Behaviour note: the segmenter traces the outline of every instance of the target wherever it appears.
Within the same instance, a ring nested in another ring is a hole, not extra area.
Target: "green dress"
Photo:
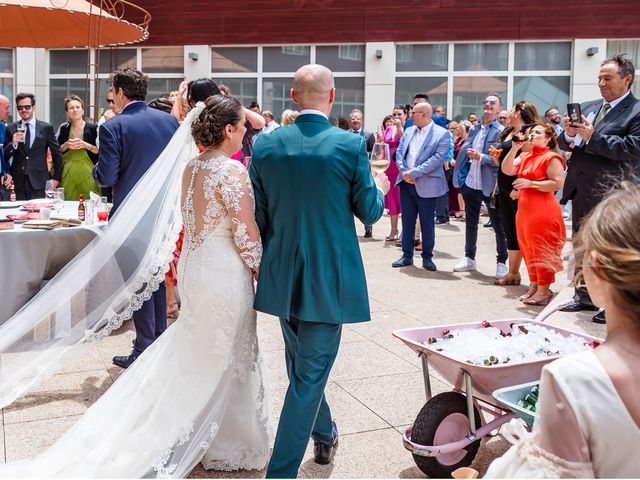
[[[85,199],[89,198],[89,192],[92,191],[100,195],[101,191],[100,187],[96,184],[92,174],[93,164],[89,157],[86,149],[80,149],[76,150],[68,149],[63,155],[64,167],[60,186],[65,188],[65,200],[79,200],[81,193]],[[70,130],[69,138],[75,138]]]

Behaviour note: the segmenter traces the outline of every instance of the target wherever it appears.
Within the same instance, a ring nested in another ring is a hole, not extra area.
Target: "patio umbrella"
[[[124,0],[96,2],[96,6],[86,0],[0,0],[0,47],[26,47],[49,48],[93,47],[125,45],[146,40],[148,36],[147,28],[151,18],[148,12]],[[134,17],[142,19],[139,25],[122,19],[123,14],[131,12]],[[98,3],[104,8],[99,8]]]

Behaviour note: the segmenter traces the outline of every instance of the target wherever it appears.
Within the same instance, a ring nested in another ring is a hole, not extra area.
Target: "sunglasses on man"
[[[18,111],[27,110],[27,111],[31,110],[32,106],[33,105],[21,105],[16,107]]]
[[[488,99],[483,101],[483,105],[489,105],[493,106],[497,104],[496,100],[490,100]]]

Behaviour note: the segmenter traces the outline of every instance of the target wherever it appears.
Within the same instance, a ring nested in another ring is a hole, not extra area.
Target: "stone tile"
[[[313,460],[313,451],[311,443],[300,468],[311,478],[397,478],[405,470],[412,467],[413,463],[412,457],[409,452],[404,449],[401,436],[393,427],[379,430],[348,435],[341,435],[333,463],[329,465],[318,465]]]
[[[4,410],[4,422],[5,426],[12,424],[77,415],[84,413],[107,389],[112,383],[111,378],[105,369],[86,372],[81,372],[56,375],[43,384],[36,390],[26,395]]]
[[[342,381],[363,378],[367,378],[406,372],[418,369],[414,365],[403,360],[369,340],[365,340],[360,342],[349,343],[341,345],[337,358],[331,373],[330,379],[339,383]]]
[[[0,461],[5,463],[6,459],[5,436],[5,433],[3,417],[3,412],[0,411],[0,418],[1,422],[0,427]]]
[[[84,352],[80,356],[68,363],[60,373],[67,373],[82,372],[103,369],[105,368],[105,364],[96,344],[85,344],[83,347]]]
[[[365,405],[373,412],[392,426],[399,426],[413,423],[417,415],[426,402],[422,372],[410,372],[348,381],[336,381],[342,388]],[[449,386],[432,377],[431,383],[433,395],[450,390]]]
[[[327,384],[325,392],[332,414],[333,419],[335,420],[341,435],[364,432],[389,427],[387,423],[359,400],[332,381]],[[276,431],[284,399],[286,392],[286,388],[280,388],[275,390],[271,390],[274,432]]]
[[[276,390],[279,388],[286,388],[289,384],[286,370],[284,349],[281,350],[274,350],[263,352],[263,356],[265,367],[266,367],[269,386],[271,390]]]
[[[5,443],[6,461],[10,462],[32,457],[42,452],[52,445],[79,419],[79,415],[33,421],[10,424],[5,424],[4,428],[5,436]]]

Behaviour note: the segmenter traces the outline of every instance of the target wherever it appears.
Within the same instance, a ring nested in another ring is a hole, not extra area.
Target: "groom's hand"
[[[388,192],[390,188],[390,183],[386,174],[384,173],[381,174],[377,173],[374,176],[374,180],[376,184],[377,187],[386,195]]]

